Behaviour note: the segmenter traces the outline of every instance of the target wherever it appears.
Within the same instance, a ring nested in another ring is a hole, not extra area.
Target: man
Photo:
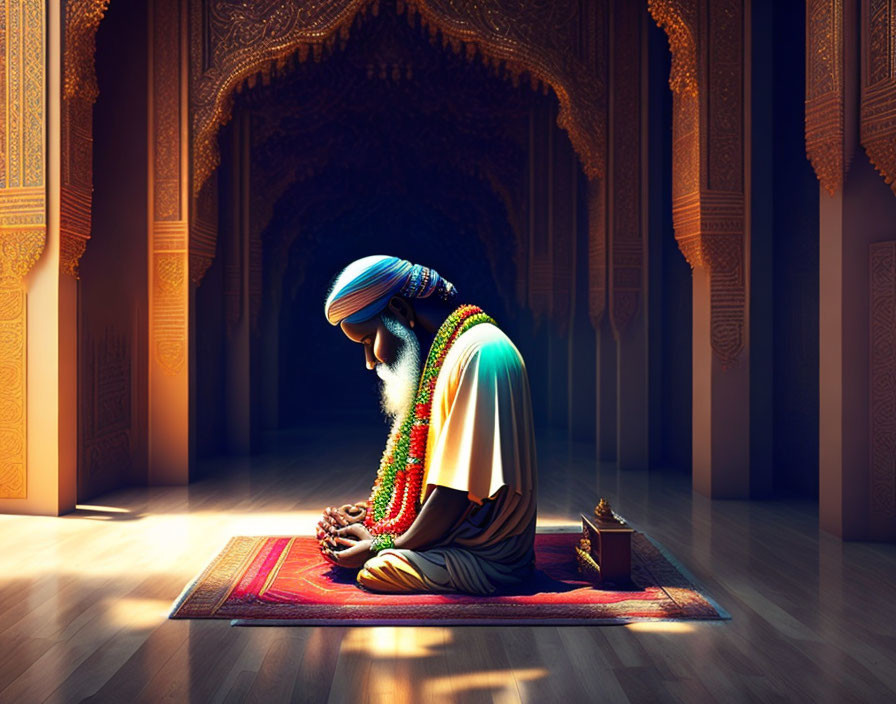
[[[433,270],[394,257],[374,256],[354,261],[338,275],[325,303],[325,316],[353,342],[362,345],[367,369],[375,370],[382,381],[382,408],[393,420],[392,431],[369,502],[326,509],[317,529],[325,558],[342,567],[359,569],[356,582],[369,590],[387,592],[459,592],[486,594],[524,581],[534,569],[534,538],[536,518],[536,461],[529,386],[522,356],[507,336],[475,306],[457,306],[455,288]],[[421,352],[428,354],[421,372]]]

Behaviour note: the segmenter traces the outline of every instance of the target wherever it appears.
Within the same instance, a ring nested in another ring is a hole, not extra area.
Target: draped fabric
[[[358,583],[376,591],[458,591],[485,595],[528,578],[534,567],[534,540],[536,516],[536,461],[529,385],[522,357],[508,337],[493,324],[480,324],[460,336],[447,354],[434,391],[424,477],[424,502],[436,485],[467,492],[470,503],[466,512],[441,543],[418,551],[403,549],[384,550],[366,563],[358,576]]]
[[[331,325],[338,325],[342,322],[356,323],[370,319],[382,311],[393,296],[400,295],[409,298],[425,298],[436,295],[443,300],[451,300],[457,294],[454,286],[442,277],[433,269],[392,256],[374,255],[357,260],[348,265],[337,277],[325,303],[325,314]]]

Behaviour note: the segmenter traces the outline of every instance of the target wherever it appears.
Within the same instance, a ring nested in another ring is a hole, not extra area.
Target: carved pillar
[[[606,200],[606,182],[602,179],[591,179],[588,184],[589,277],[589,311],[596,338],[595,348],[596,352],[595,366],[596,372],[596,446],[598,459],[605,461],[616,461],[616,345],[609,322],[606,317],[607,245]]]
[[[76,290],[74,280],[62,275],[64,257],[60,243],[60,193],[62,70],[62,10],[58,0],[0,0],[0,512],[59,514],[72,509],[75,503],[77,462],[76,409]]]
[[[846,539],[895,539],[896,525],[891,430],[896,414],[890,381],[892,322],[892,242],[896,237],[896,200],[884,181],[892,183],[889,161],[893,146],[892,93],[894,42],[891,3],[863,2],[861,16],[854,1],[807,2],[807,151],[821,183],[819,267],[819,517],[822,528]],[[810,133],[808,108],[823,93],[831,96],[830,118]],[[828,145],[828,161],[817,163],[813,157],[821,134]],[[860,134],[865,151],[853,149]],[[861,35],[861,62],[857,49]]]
[[[550,235],[552,258],[551,351],[550,371],[551,402],[550,415],[552,424],[569,428],[569,412],[570,384],[576,382],[570,378],[571,347],[574,343],[571,318],[573,302],[574,270],[573,261],[575,242],[576,179],[578,164],[567,136],[552,124],[550,128],[549,171],[550,178],[549,209]]]
[[[149,114],[148,125],[150,145],[149,160],[150,222],[148,287],[149,309],[149,392],[148,477],[151,484],[181,484],[189,481],[189,342],[190,308],[189,213],[190,203],[187,85],[188,81],[188,45],[186,3],[182,0],[152,0],[149,4]]]
[[[896,7],[891,0],[862,0],[862,78],[860,124],[860,139],[871,162],[896,195]]]
[[[576,206],[574,223],[573,278],[574,282],[572,326],[569,343],[570,354],[569,367],[569,433],[572,440],[577,441],[594,442],[596,427],[596,398],[595,394],[596,382],[596,339],[589,315],[588,264],[587,182],[584,175],[575,167],[574,180],[576,191]]]
[[[643,9],[639,3],[614,0],[610,3],[610,100],[608,182],[608,305],[609,318],[617,345],[617,460],[621,469],[645,469],[649,466],[647,314],[643,290],[646,238],[644,174],[646,170],[646,150],[642,148],[642,94],[643,90],[642,59]]]
[[[673,220],[677,242],[693,270],[693,481],[695,489],[714,498],[746,498],[750,492],[750,405],[747,247],[749,242],[745,226],[744,31],[745,17],[743,0],[649,0],[648,7],[654,19],[668,33],[672,57],[670,83],[673,93]]]
[[[551,113],[548,104],[540,102],[530,110],[529,128],[528,247],[528,304],[534,321],[533,334],[533,352],[527,355],[531,369],[533,406],[536,422],[541,423],[549,421],[551,385],[550,370],[550,318],[552,302],[552,257],[550,237],[549,191],[551,186],[549,168],[549,152]]]
[[[24,279],[43,252],[46,242],[46,160],[45,129],[46,113],[44,64],[46,48],[43,40],[44,22],[42,3],[24,0],[3,0],[0,4],[0,18],[6,22],[0,29],[0,164],[0,366],[0,499],[24,499],[28,498],[27,365],[28,305]]]
[[[64,71],[62,110],[62,155],[61,222],[62,267],[64,272],[77,278],[79,261],[85,250],[91,231],[91,218],[93,183],[93,108],[99,93],[95,71],[95,43],[96,31],[108,5],[108,0],[70,0],[66,3]]]
[[[896,326],[896,240],[870,244],[870,339],[869,418],[871,443],[870,447],[868,533],[874,539],[896,540],[896,411],[896,346],[893,339]],[[868,158],[896,194],[896,5],[882,0],[862,0],[862,79],[860,137]],[[896,235],[896,226],[892,226],[890,235]]]
[[[226,445],[229,452],[237,454],[249,454],[251,450],[251,425],[252,421],[251,402],[251,345],[249,280],[250,276],[249,195],[250,171],[249,114],[240,111],[235,117],[232,131],[230,165],[230,214],[225,239],[225,284],[227,333],[226,366],[226,420],[227,436]]]
[[[855,81],[850,78],[855,67],[855,55],[850,49],[856,39],[854,21],[856,7],[854,0],[806,0],[806,85],[805,134],[807,155],[825,192],[831,196],[841,189],[845,175],[853,156],[855,144]]]

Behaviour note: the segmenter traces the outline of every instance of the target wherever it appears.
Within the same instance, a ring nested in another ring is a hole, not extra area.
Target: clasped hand
[[[344,568],[359,568],[374,554],[370,549],[373,537],[362,522],[366,512],[366,505],[346,505],[339,508],[327,507],[318,523],[317,534],[323,556],[331,563]]]

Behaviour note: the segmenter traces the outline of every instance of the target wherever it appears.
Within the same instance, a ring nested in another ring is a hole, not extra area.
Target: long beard
[[[390,332],[401,340],[401,346],[395,361],[389,365],[381,363],[376,365],[376,372],[381,381],[380,388],[381,411],[392,421],[394,428],[403,421],[412,408],[414,401],[421,372],[420,343],[415,333],[393,318],[383,316],[384,325]]]

